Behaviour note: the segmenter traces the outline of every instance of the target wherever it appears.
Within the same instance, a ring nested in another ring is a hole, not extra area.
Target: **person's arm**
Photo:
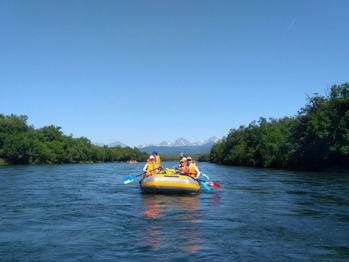
[[[143,169],[144,172],[148,171],[147,170],[148,164],[146,163]]]
[[[195,178],[198,179],[201,173],[198,168],[197,165],[195,168],[197,173]]]

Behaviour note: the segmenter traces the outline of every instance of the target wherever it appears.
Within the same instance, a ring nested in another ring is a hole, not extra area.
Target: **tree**
[[[28,117],[12,115],[7,116],[0,114],[0,157],[1,163],[5,162],[11,164],[36,164],[45,163],[49,164],[56,163],[104,162],[117,161],[124,161],[134,159],[143,162],[146,158],[146,154],[141,152],[137,149],[116,147],[117,148],[101,147],[92,144],[90,140],[84,137],[76,138],[62,134],[61,127],[51,125],[36,129],[26,124]]]
[[[242,126],[240,128],[230,130],[229,135],[214,145],[210,153],[210,161],[218,163],[233,165],[244,165],[260,167],[294,168],[301,169],[316,169],[331,166],[349,163],[349,83],[332,86],[329,96],[321,96],[317,94],[308,98],[307,104],[298,113],[295,117],[288,117],[280,119],[270,119],[260,118],[258,122],[253,122],[246,127]]]

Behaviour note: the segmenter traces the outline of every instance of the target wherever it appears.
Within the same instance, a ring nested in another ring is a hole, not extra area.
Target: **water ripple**
[[[267,261],[344,261],[348,259],[349,241],[349,178],[343,174],[291,172],[275,170],[219,166],[200,162],[200,168],[222,185],[221,190],[213,193],[205,192],[195,196],[142,195],[137,183],[122,185],[123,175],[138,175],[143,164],[131,165],[123,163],[101,164],[0,167],[0,261]],[[173,162],[165,163],[166,166],[174,166]]]

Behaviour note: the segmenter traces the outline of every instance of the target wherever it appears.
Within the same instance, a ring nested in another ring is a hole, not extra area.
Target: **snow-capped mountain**
[[[210,138],[195,142],[191,142],[184,138],[179,138],[173,141],[164,141],[158,144],[146,145],[138,146],[139,150],[149,153],[156,151],[163,155],[180,155],[181,153],[192,154],[205,154],[209,153],[214,143],[218,141],[218,137],[210,137]]]
[[[192,143],[186,139],[184,138],[179,138],[175,140],[173,144],[173,146],[190,146],[194,144]]]
[[[207,139],[202,140],[198,142],[193,143],[193,145],[199,146],[207,144],[213,144],[217,142],[218,142],[219,139],[217,137],[213,136]]]
[[[107,143],[95,143],[95,145],[100,146],[116,147],[120,146],[121,147],[127,147],[129,146],[119,141],[113,141],[115,142]]]
[[[139,145],[138,148],[153,147],[173,147],[192,146],[200,146],[208,144],[213,144],[217,142],[218,140],[218,138],[214,136],[210,137],[210,138],[195,142],[190,142],[190,141],[186,139],[181,137],[173,141],[163,141],[157,144],[151,144]]]

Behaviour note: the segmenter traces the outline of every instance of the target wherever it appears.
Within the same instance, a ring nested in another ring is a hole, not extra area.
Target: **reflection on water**
[[[144,231],[145,238],[149,246],[154,250],[158,250],[164,248],[174,248],[189,253],[197,251],[201,249],[200,240],[201,242],[199,228],[197,225],[199,216],[199,199],[197,195],[193,196],[154,195],[144,194],[142,195],[143,205],[143,214],[144,218],[150,220]],[[181,241],[177,241],[179,237]]]
[[[158,218],[161,214],[165,215],[167,210],[174,211],[172,210],[176,209],[183,212],[182,216],[186,219],[192,219],[197,217],[198,205],[198,195],[190,196],[186,196],[164,195],[160,195],[142,194],[143,205],[144,211],[144,218]]]

